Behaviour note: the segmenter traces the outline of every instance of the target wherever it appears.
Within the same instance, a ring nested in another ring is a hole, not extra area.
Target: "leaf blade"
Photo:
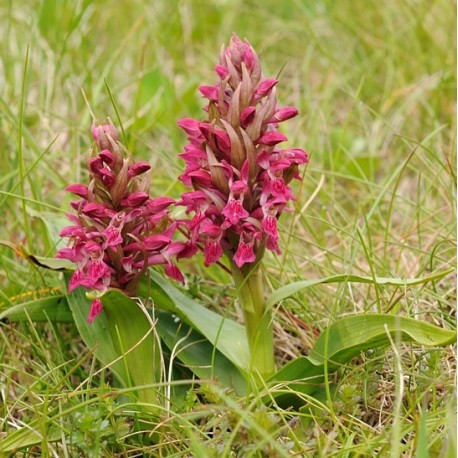
[[[285,299],[302,290],[319,284],[332,283],[352,282],[385,285],[389,285],[401,287],[411,286],[425,283],[431,281],[440,279],[451,273],[456,269],[451,268],[447,270],[421,278],[402,279],[386,277],[371,277],[345,274],[326,277],[320,279],[306,280],[291,283],[278,289],[271,294],[267,300],[267,307],[271,307],[282,300]]]
[[[151,289],[152,297],[157,306],[176,314],[206,338],[224,355],[235,365],[246,372],[250,366],[249,347],[244,327],[230,319],[222,316],[204,307],[184,294],[155,272],[150,270]],[[146,288],[143,284],[142,294],[146,294]]]

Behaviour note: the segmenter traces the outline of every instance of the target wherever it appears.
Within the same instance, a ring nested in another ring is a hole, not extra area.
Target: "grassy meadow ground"
[[[303,147],[312,155],[303,182],[293,184],[298,197],[291,212],[281,216],[281,256],[266,255],[266,270],[271,289],[292,281],[344,274],[407,278],[426,276],[455,266],[456,150],[456,27],[455,2],[448,0],[259,1],[223,0],[121,0],[114,2],[103,0],[6,0],[0,3],[0,241],[0,311],[50,288],[63,289],[60,276],[35,268],[8,246],[23,244],[33,254],[52,256],[57,248],[44,229],[66,213],[71,199],[63,190],[68,184],[85,180],[84,159],[90,144],[91,115],[81,91],[99,120],[109,116],[117,123],[113,99],[125,131],[127,144],[137,160],[149,160],[153,166],[153,194],[179,196],[183,189],[177,178],[184,165],[178,157],[186,140],[175,122],[182,117],[201,117],[202,101],[196,87],[216,82],[213,71],[221,44],[227,44],[233,30],[250,41],[259,54],[266,75],[281,75],[277,94],[282,105],[296,105],[301,113],[284,128],[291,146]],[[257,409],[255,403],[226,394],[214,399],[201,392],[191,395],[183,411],[171,411],[164,417],[156,443],[142,443],[133,431],[132,417],[107,396],[110,374],[100,369],[71,324],[4,323],[0,323],[0,441],[18,428],[42,430],[49,419],[59,428],[58,437],[18,449],[16,457],[178,456],[435,457],[456,456],[455,347],[428,349],[410,345],[364,354],[338,373],[336,396],[318,403],[306,412],[287,412],[271,407]],[[455,272],[440,280],[404,289],[344,283],[316,286],[285,300],[276,313],[275,333],[279,364],[309,350],[318,333],[338,316],[369,312],[398,313],[449,328],[455,327]],[[217,268],[183,262],[189,288],[199,301],[219,311],[231,305],[231,315],[240,316],[229,277]]]

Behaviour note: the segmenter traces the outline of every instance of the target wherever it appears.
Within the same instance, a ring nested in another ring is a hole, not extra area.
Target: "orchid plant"
[[[344,275],[303,281],[283,286],[268,296],[263,281],[262,259],[269,250],[279,254],[278,219],[295,198],[289,182],[301,178],[298,168],[309,162],[308,154],[300,148],[283,148],[279,146],[288,139],[278,128],[281,123],[299,114],[295,107],[279,107],[276,96],[277,80],[263,76],[259,59],[251,45],[234,34],[227,48],[222,49],[216,71],[218,83],[199,87],[201,93],[207,101],[204,120],[185,118],[177,123],[187,133],[188,143],[180,156],[187,166],[179,178],[188,190],[178,199],[150,196],[151,166],[145,162],[134,162],[131,153],[120,143],[118,131],[110,121],[103,124],[94,123],[91,131],[95,146],[88,160],[89,184],[72,184],[67,190],[78,197],[68,215],[71,225],[63,229],[59,235],[69,239],[69,246],[59,249],[56,260],[28,256],[41,266],[74,271],[68,278],[68,294],[58,300],[51,298],[36,305],[35,318],[55,316],[75,321],[83,338],[103,364],[111,367],[122,384],[151,385],[160,381],[157,365],[163,364],[162,352],[167,348],[198,377],[218,379],[241,395],[268,384],[285,383],[292,391],[310,394],[327,380],[326,374],[336,370],[361,351],[390,344],[394,333],[398,339],[425,345],[447,345],[455,340],[455,332],[405,317],[370,314],[351,316],[332,323],[319,337],[309,355],[296,358],[277,371],[274,354],[273,309],[276,304],[301,290],[321,283],[340,282],[359,282],[406,287],[440,278],[451,271],[441,272],[424,278],[404,279]],[[166,275],[179,283],[186,281],[177,264],[180,258],[191,258],[199,251],[203,252],[205,267],[218,263],[231,273],[244,317],[245,327],[204,307],[149,267],[161,265]],[[19,307],[6,313],[12,318],[33,310]],[[147,396],[143,400],[155,403],[161,399]],[[153,312],[143,306],[150,302],[155,305]],[[68,315],[62,314],[65,299]],[[123,357],[126,365],[118,364]],[[81,293],[87,289],[87,299]]]
[[[243,311],[251,357],[251,368],[263,378],[271,377],[275,371],[271,308],[266,307],[261,264],[266,249],[279,253],[277,221],[286,206],[294,197],[288,183],[294,178],[299,179],[298,166],[308,162],[307,153],[301,149],[281,149],[278,145],[288,139],[277,129],[280,123],[296,116],[299,112],[293,107],[279,107],[276,96],[276,80],[263,77],[258,57],[250,44],[233,35],[228,48],[221,50],[220,63],[214,68],[220,80],[214,86],[200,86],[200,92],[209,102],[205,109],[208,115],[205,121],[186,118],[178,123],[188,136],[189,143],[181,157],[186,161],[186,169],[179,179],[194,190],[184,193],[178,204],[186,206],[186,213],[194,215],[188,224],[191,242],[203,245],[206,266],[216,262],[224,255],[228,260]]]

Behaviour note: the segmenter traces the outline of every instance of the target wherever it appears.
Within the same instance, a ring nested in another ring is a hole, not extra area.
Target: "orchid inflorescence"
[[[167,275],[182,282],[183,277],[175,262],[179,257],[190,257],[203,248],[206,267],[217,262],[225,253],[229,258],[234,276],[239,275],[233,269],[254,265],[261,259],[266,248],[279,253],[277,221],[286,206],[294,197],[288,183],[294,178],[300,179],[297,166],[308,162],[307,153],[300,148],[282,149],[278,145],[288,139],[278,129],[278,124],[297,115],[295,107],[278,107],[275,87],[278,80],[264,78],[257,55],[247,41],[243,41],[234,34],[228,47],[221,51],[219,64],[214,68],[220,80],[213,86],[200,86],[200,92],[209,102],[205,109],[208,118],[202,122],[188,117],[177,123],[187,133],[189,142],[181,156],[187,164],[180,178],[186,187],[192,187],[193,191],[185,192],[178,201],[168,197],[150,198],[149,193],[151,166],[145,162],[133,163],[130,154],[119,141],[119,133],[110,121],[102,125],[94,123],[91,132],[97,148],[88,162],[90,181],[88,186],[76,183],[66,189],[81,198],[71,204],[76,214],[67,214],[73,224],[59,234],[70,239],[70,247],[59,250],[57,256],[76,263],[76,269],[69,282],[69,291],[81,286],[92,291],[94,298],[88,320],[92,322],[102,309],[100,297],[109,287],[119,289],[132,296],[136,291],[139,283],[149,266],[163,264]],[[169,214],[170,205],[185,206],[187,218],[175,221]],[[188,240],[173,240],[177,228]],[[261,304],[259,297],[254,301]]]
[[[234,34],[227,49],[223,49],[220,56],[220,64],[214,68],[220,80],[213,86],[200,86],[200,92],[209,102],[205,109],[209,115],[206,121],[200,121],[189,118],[182,119],[178,124],[187,133],[189,142],[181,156],[186,161],[186,170],[179,178],[186,186],[193,187],[193,191],[184,193],[179,203],[186,206],[186,212],[195,214],[189,223],[192,241],[204,243],[205,265],[209,265],[218,261],[225,252],[240,268],[246,263],[252,263],[261,257],[265,247],[279,254],[277,220],[288,202],[295,199],[288,184],[293,178],[300,178],[296,166],[308,163],[308,155],[301,149],[280,149],[279,144],[287,140],[286,136],[277,130],[278,124],[297,115],[298,111],[293,107],[278,108],[276,96],[277,79],[264,79],[258,57],[248,42],[244,42]]]
[[[97,156],[89,158],[88,165],[90,177],[90,185],[74,184],[66,189],[81,198],[71,204],[76,213],[67,215],[74,225],[67,227],[61,231],[60,236],[70,238],[71,246],[59,250],[57,257],[67,259],[75,263],[77,267],[69,282],[69,292],[80,286],[102,293],[109,288],[117,288],[130,295],[134,294],[141,278],[150,265],[164,264],[166,274],[176,280],[183,281],[183,277],[173,260],[189,250],[186,243],[171,240],[178,224],[168,217],[168,208],[175,200],[167,197],[150,198],[149,194],[151,166],[145,162],[133,163],[127,150],[120,144],[118,132],[111,122],[103,125],[93,125],[92,132],[98,151]],[[92,322],[102,309],[101,301],[97,296],[93,301],[88,321]]]

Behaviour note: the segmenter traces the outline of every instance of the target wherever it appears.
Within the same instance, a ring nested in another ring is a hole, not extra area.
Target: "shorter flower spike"
[[[184,193],[178,205],[185,205],[187,214],[193,214],[188,226],[191,241],[196,246],[203,246],[206,266],[217,262],[225,252],[239,268],[255,262],[267,249],[279,253],[277,221],[289,201],[295,199],[288,184],[293,178],[300,179],[297,167],[308,162],[308,154],[300,148],[281,149],[279,145],[287,140],[286,136],[278,130],[278,124],[294,117],[299,113],[294,106],[279,107],[276,98],[277,79],[263,77],[258,57],[250,44],[234,34],[227,48],[222,50],[219,63],[214,69],[219,80],[216,84],[200,86],[200,93],[208,100],[207,117],[204,121],[184,117],[178,124],[187,134],[189,143],[180,157],[186,162],[186,169],[179,179],[188,187],[192,187],[193,191]]]
[[[86,289],[102,293],[109,288],[117,288],[130,295],[135,293],[141,278],[149,266],[163,264],[167,275],[179,281],[185,281],[174,260],[191,252],[188,245],[184,243],[179,244],[172,241],[173,235],[179,223],[173,223],[168,213],[168,208],[176,201],[167,197],[151,198],[148,193],[150,165],[145,162],[132,163],[130,155],[123,153],[127,150],[119,143],[119,133],[110,121],[102,125],[94,124],[91,132],[96,144],[94,155],[88,161],[90,185],[74,184],[67,187],[68,191],[80,197],[79,201],[72,203],[75,213],[67,215],[73,224],[61,230],[60,236],[70,238],[70,247],[60,249],[56,257],[67,259],[76,264],[76,269],[69,282],[69,292],[81,285]],[[91,323],[102,311],[101,299],[94,299],[87,322]]]

